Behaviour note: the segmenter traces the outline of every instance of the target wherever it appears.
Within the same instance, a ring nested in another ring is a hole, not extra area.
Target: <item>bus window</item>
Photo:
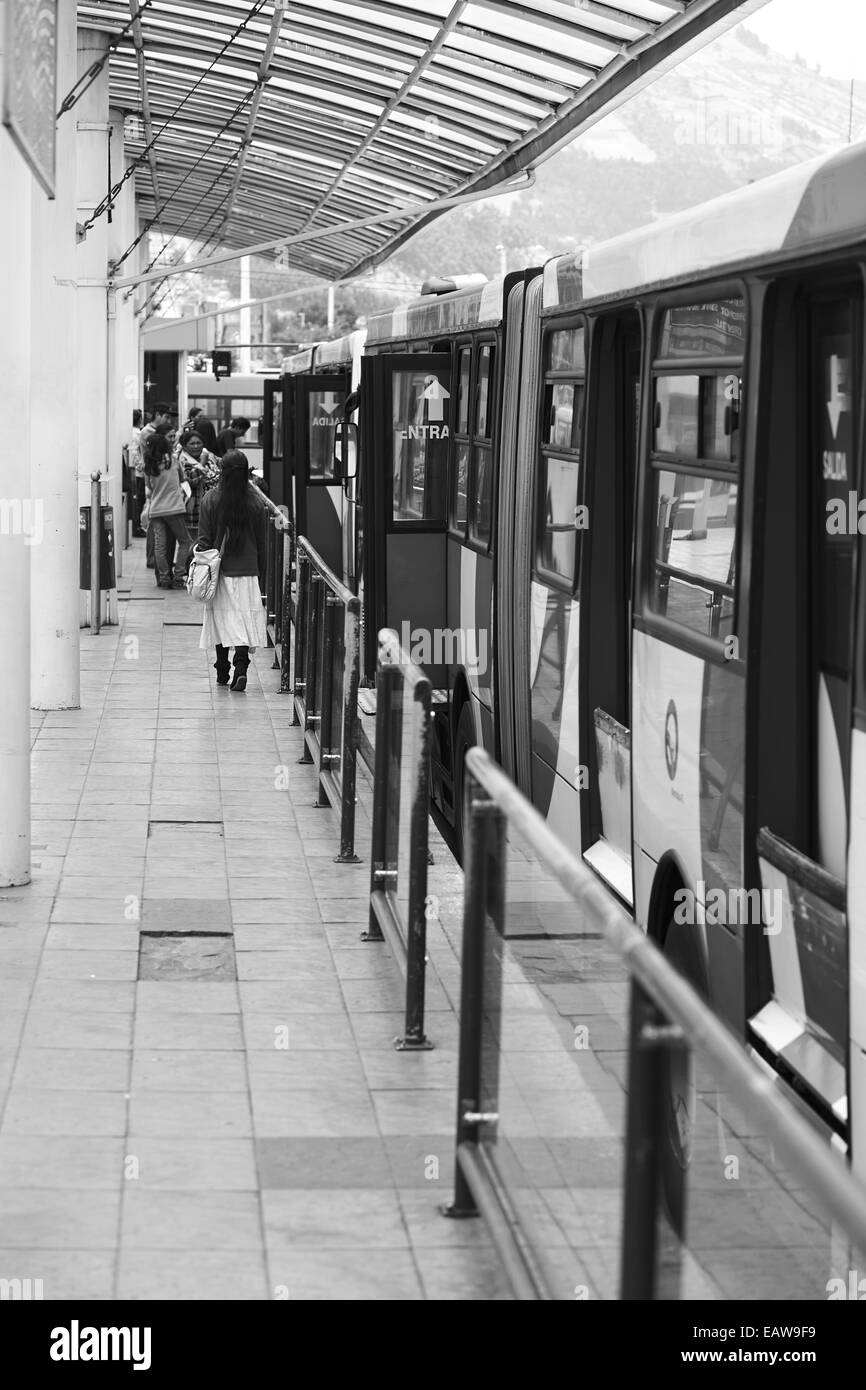
[[[552,331],[546,338],[541,431],[536,504],[538,532],[536,567],[543,577],[570,591],[573,587],[577,570],[577,538],[581,480],[580,472],[584,389],[584,331],[581,326]]]
[[[341,408],[341,402],[333,391],[324,392],[315,390],[310,392],[308,404],[309,420],[309,475],[311,480],[334,481],[334,444],[335,430]]]
[[[477,368],[475,438],[489,438],[491,433],[489,422],[490,386],[492,373],[493,347],[485,344],[481,349]]]
[[[735,560],[740,442],[741,355],[744,349],[746,325],[744,301],[735,298],[724,301],[668,308],[663,312],[659,338],[659,355],[654,364],[654,424],[650,488],[653,572],[649,605],[654,612],[694,632],[721,640],[732,633],[735,614]],[[675,361],[678,370],[666,370],[668,362]],[[703,370],[702,358],[713,358]]]
[[[657,469],[655,476],[656,560],[658,612],[690,629],[711,636],[723,637],[728,634],[722,628],[723,609],[732,617],[731,593],[734,577],[734,548],[736,525],[737,484],[734,479],[718,480]]]
[[[436,379],[421,370],[394,370],[392,377],[393,503],[393,521],[440,521],[444,519],[444,480],[440,465],[428,468],[430,432],[435,430],[434,439],[443,438],[437,419],[444,413],[440,395],[433,397],[438,404],[429,405],[431,386],[436,387]]]
[[[466,532],[469,466],[470,456],[470,431],[469,427],[470,411],[471,346],[460,347],[458,362],[458,398],[457,402],[453,476],[450,512],[450,527],[463,538]]]
[[[480,350],[477,368],[476,401],[472,476],[469,491],[469,533],[472,539],[484,545],[489,545],[491,533],[493,478],[491,385],[493,378],[494,346],[486,343]]]
[[[460,350],[459,359],[458,409],[457,418],[457,435],[468,436],[469,430],[470,369],[471,363],[471,350],[468,346]]]
[[[455,450],[455,458],[456,462],[455,477],[456,494],[455,499],[454,520],[456,527],[465,530],[465,526],[467,514],[467,494],[470,447],[468,443],[457,442]]]

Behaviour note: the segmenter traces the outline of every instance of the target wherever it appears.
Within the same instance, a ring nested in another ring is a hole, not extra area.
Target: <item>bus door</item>
[[[516,764],[520,778],[529,775],[531,799],[560,838],[574,849],[580,845],[580,793],[582,785],[578,691],[578,657],[581,613],[577,586],[582,545],[586,533],[582,465],[585,383],[585,326],[581,318],[571,316],[568,321],[557,319],[543,324],[540,361],[528,354],[525,374],[537,380],[540,400],[532,421],[532,435],[518,440],[517,496],[521,495],[521,476],[526,470],[531,481],[523,521],[515,529],[515,562],[526,585],[524,607],[515,609],[521,631],[514,634]],[[526,333],[529,338],[538,297],[534,284],[528,291]],[[533,386],[526,382],[527,405],[533,401]]]
[[[262,444],[263,454],[263,475],[272,501],[278,506],[288,504],[284,471],[283,426],[283,378],[266,380],[264,384]]]
[[[291,467],[296,535],[307,538],[338,577],[343,580],[343,487],[336,475],[334,450],[336,425],[340,422],[349,387],[347,373],[340,372],[335,374],[286,376],[284,381],[289,393],[291,444]]]
[[[446,534],[447,472],[451,426],[452,379],[450,357],[440,352],[365,356],[360,386],[361,498],[363,509],[362,566],[364,601],[364,674],[375,676],[378,631],[385,626],[396,630],[405,650],[431,680],[435,689],[446,685],[449,653],[443,650],[446,627]]]
[[[592,348],[592,420],[587,437],[593,440],[592,456],[587,455],[587,538],[582,576],[580,690],[582,750],[581,763],[586,769],[587,816],[583,817],[584,857],[624,900],[632,906],[631,717],[630,644],[631,625],[634,495],[640,421],[641,332],[637,312],[602,318],[595,327]]]
[[[856,565],[860,519],[863,333],[863,291],[861,283],[800,287],[787,316],[781,303],[775,318],[798,323],[796,350],[776,344],[781,361],[774,382],[774,421],[779,424],[785,406],[797,419],[797,436],[774,441],[769,454],[766,512],[762,533],[764,569],[757,763],[758,817],[755,825],[773,998],[751,1021],[751,1032],[804,1082],[831,1126],[846,1134],[849,1094],[854,1098],[852,1124],[861,1128],[852,1146],[863,1168],[866,1155],[866,1115],[857,1112],[856,1097],[866,1098],[866,1042],[864,968],[866,961],[866,719],[851,710],[864,703],[864,645],[862,600],[856,683],[854,656]]]

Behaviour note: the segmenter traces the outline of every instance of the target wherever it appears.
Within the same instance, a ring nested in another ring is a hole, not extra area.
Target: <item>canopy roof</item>
[[[128,152],[142,161],[135,175],[140,214],[164,232],[198,240],[204,247],[241,247],[322,227],[323,236],[291,247],[291,264],[331,280],[351,275],[380,262],[435,212],[425,212],[422,205],[490,188],[539,162],[673,63],[766,0],[468,0],[252,0],[106,0],[78,5],[79,25],[111,34],[110,85],[112,109],[125,113]],[[324,234],[346,222],[382,217],[371,225]]]

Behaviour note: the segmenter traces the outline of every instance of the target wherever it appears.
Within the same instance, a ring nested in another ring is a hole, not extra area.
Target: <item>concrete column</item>
[[[31,548],[31,703],[41,710],[79,708],[80,696],[78,452],[76,355],[76,108],[57,121],[55,200],[49,200],[33,180],[31,207],[31,319],[36,326],[31,347],[31,493],[42,514],[41,537]],[[61,0],[58,7],[57,70],[58,103],[74,85],[77,77],[75,0]]]
[[[0,379],[6,427],[0,434],[0,650],[3,654],[3,669],[0,681],[0,888],[30,883],[30,556],[34,514],[30,494],[30,353],[31,331],[30,278],[30,236],[32,175],[5,127],[0,126],[0,186],[3,190],[4,215],[0,217],[0,269],[5,330],[0,336]],[[7,0],[0,0],[0,102],[2,95]]]
[[[105,478],[109,466],[108,450],[108,366],[107,289],[96,284],[81,283],[106,281],[108,253],[108,222],[103,214],[77,245],[76,264],[78,282],[77,349],[77,406],[79,499],[82,506],[90,504],[90,474],[98,469]],[[108,190],[108,145],[109,81],[107,64],[71,112],[77,128],[77,221],[84,224]],[[79,29],[77,40],[78,74],[83,74],[105,51],[109,36],[99,31]],[[110,487],[118,471],[114,465]],[[109,500],[103,488],[103,501]]]
[[[126,299],[124,291],[109,291],[108,298],[108,391],[107,403],[108,457],[111,473],[117,473],[111,489],[111,500],[115,510],[116,539],[115,554],[118,577],[122,574],[123,535],[121,531],[122,475],[122,449],[131,439],[131,412],[139,402],[137,332],[133,299]],[[109,262],[115,262],[122,256],[137,234],[134,181],[131,177],[118,194],[107,231]],[[123,113],[113,110],[109,113],[112,180],[117,182],[129,164],[124,153]],[[122,267],[126,273],[135,266],[134,254]]]

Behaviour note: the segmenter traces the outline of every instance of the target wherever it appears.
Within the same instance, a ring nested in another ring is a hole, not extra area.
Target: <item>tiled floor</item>
[[[359,806],[358,866],[334,865],[339,822],[330,809],[316,809],[313,770],[298,764],[302,743],[266,649],[258,652],[245,696],[216,687],[208,658],[198,650],[197,614],[185,594],[157,592],[139,544],[125,554],[121,627],[82,635],[83,709],[33,716],[33,885],[0,895],[0,1278],[42,1278],[45,1298],[320,1299],[499,1298],[506,1292],[480,1221],[448,1222],[437,1209],[451,1194],[457,1029],[449,996],[431,971],[430,1000],[437,1050],[422,1056],[392,1051],[401,1023],[403,981],[385,945],[361,943],[369,869],[369,824]],[[230,934],[237,978],[137,979],[141,931]]]

